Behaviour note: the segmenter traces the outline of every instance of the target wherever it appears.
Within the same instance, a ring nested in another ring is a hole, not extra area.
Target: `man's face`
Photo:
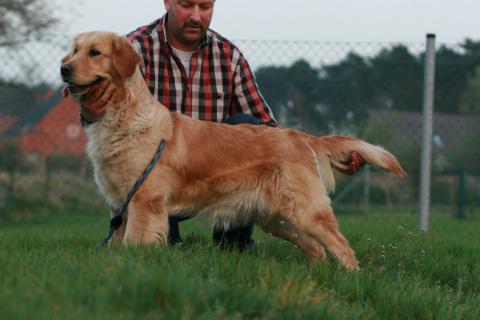
[[[215,0],[164,0],[165,6],[168,13],[168,20],[167,29],[170,41],[174,47],[181,50],[190,51],[195,50],[199,43],[206,33],[212,19],[214,4]]]

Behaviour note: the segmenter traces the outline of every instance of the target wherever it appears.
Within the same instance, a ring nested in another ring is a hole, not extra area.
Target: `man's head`
[[[169,42],[175,47],[180,50],[188,51],[192,51],[196,49],[200,43],[201,39],[204,37],[209,26],[212,18],[215,0],[164,0],[165,7],[168,13],[167,32]]]

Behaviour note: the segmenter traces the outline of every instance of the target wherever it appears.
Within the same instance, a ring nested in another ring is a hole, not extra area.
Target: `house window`
[[[68,124],[66,128],[66,134],[69,139],[74,140],[78,139],[80,137],[81,129],[80,125],[74,124]]]

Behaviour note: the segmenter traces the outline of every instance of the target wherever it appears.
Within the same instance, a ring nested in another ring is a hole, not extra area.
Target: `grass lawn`
[[[415,230],[417,219],[409,215],[347,215],[339,217],[341,228],[360,260],[362,271],[346,273],[331,257],[324,263],[312,265],[289,243],[269,236],[257,230],[255,234],[256,246],[244,254],[215,248],[211,243],[209,227],[202,220],[184,222],[181,227],[185,242],[183,246],[172,248],[157,247],[117,248],[95,251],[94,247],[107,230],[108,220],[107,214],[94,214],[77,211],[50,214],[43,218],[0,224],[0,319],[225,319],[261,318],[267,319],[480,319],[480,220],[457,221],[450,218],[432,218],[431,231],[424,235]]]

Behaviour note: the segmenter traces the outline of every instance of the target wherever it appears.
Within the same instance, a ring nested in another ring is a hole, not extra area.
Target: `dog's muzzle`
[[[74,73],[74,69],[73,65],[69,64],[63,64],[60,69],[61,76],[63,81],[67,84],[66,88],[70,94],[75,95],[81,95],[85,93],[87,89],[101,82],[103,79],[102,77],[98,77],[93,81],[87,84],[83,85],[77,84],[72,80]]]

